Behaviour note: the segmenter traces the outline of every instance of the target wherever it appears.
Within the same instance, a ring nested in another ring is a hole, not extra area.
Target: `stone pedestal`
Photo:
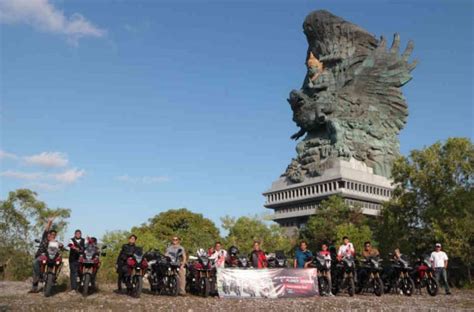
[[[332,167],[326,169],[320,177],[306,178],[304,182],[295,184],[283,177],[273,182],[271,188],[262,194],[266,197],[265,207],[274,210],[271,219],[289,230],[300,228],[305,224],[310,216],[315,213],[320,202],[332,195],[340,195],[351,206],[360,205],[364,214],[377,215],[382,207],[382,203],[390,199],[393,189],[391,181],[385,177],[373,174],[373,168],[367,167],[364,163],[351,158],[350,161],[338,160],[333,163]]]

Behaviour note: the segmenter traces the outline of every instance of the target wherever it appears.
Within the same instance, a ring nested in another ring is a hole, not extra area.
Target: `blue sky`
[[[87,1],[3,0],[0,4],[1,119],[0,134],[0,198],[5,198],[9,191],[22,187],[32,188],[52,207],[65,207],[73,209],[68,233],[79,227],[87,234],[100,235],[107,230],[128,229],[167,209],[184,207],[203,214],[219,224],[219,218],[226,215],[238,216],[264,213],[262,192],[282,173],[295,153],[295,142],[288,139],[296,130],[286,98],[291,89],[300,87],[305,74],[306,41],[302,31],[302,22],[308,13],[317,9],[326,9],[366,29],[375,35],[391,38],[394,32],[400,32],[403,47],[409,38],[415,41],[413,56],[421,61],[413,73],[414,78],[404,89],[410,112],[408,123],[400,135],[402,153],[454,136],[473,137],[473,6],[471,1],[141,1]]]

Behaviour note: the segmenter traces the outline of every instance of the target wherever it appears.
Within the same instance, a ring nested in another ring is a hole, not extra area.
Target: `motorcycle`
[[[40,266],[40,282],[44,283],[43,291],[45,297],[51,296],[53,287],[56,283],[57,279],[62,267],[62,258],[60,252],[63,247],[59,242],[54,241],[48,243],[47,251],[39,256]],[[34,242],[40,243],[39,239]]]
[[[89,289],[95,289],[95,283],[97,272],[100,266],[100,262],[99,257],[107,255],[105,253],[101,253],[99,249],[94,245],[88,245],[81,253],[79,260],[79,284],[82,289],[82,294],[85,298],[89,293]],[[107,248],[107,246],[103,246],[102,249],[103,250]]]
[[[160,256],[154,269],[152,269],[156,271],[156,290],[159,294],[164,295],[177,296],[179,289],[179,274],[181,262],[181,258],[183,257],[183,250],[179,249],[177,253],[173,253],[168,256]]]
[[[378,257],[371,256],[362,261],[361,262],[359,271],[357,287],[356,292],[360,293],[364,290],[372,290],[376,296],[382,296],[384,288],[384,284],[381,276],[382,268],[381,264],[382,260]]]
[[[188,284],[191,291],[204,297],[215,294],[216,290],[216,271],[215,267],[214,260],[209,259],[207,253],[203,250],[199,250],[197,254],[197,258],[195,262],[189,265],[188,276]]]
[[[337,272],[336,276],[334,293],[336,294],[342,289],[347,289],[349,296],[353,296],[355,292],[355,258],[351,255],[345,255],[341,260],[336,266],[336,270]]]
[[[268,265],[269,268],[283,268],[287,267],[287,259],[283,252],[284,251],[276,251],[273,255],[273,253],[268,255],[267,257]]]
[[[318,254],[312,261],[311,266],[317,268],[318,276],[318,283],[319,287],[320,295],[330,295],[332,287],[331,284],[331,265],[332,261],[330,257],[326,257]]]
[[[397,293],[400,289],[404,295],[408,296],[412,295],[415,287],[413,279],[410,277],[410,273],[413,269],[410,265],[407,259],[403,255],[395,260],[390,254],[391,260],[390,258],[391,266],[391,272],[385,279],[385,292],[387,293],[394,289]]]
[[[421,295],[421,289],[425,287],[429,295],[433,296],[437,295],[439,289],[439,285],[438,281],[435,276],[434,269],[433,269],[430,261],[429,256],[422,258],[420,257],[417,262],[415,269],[413,272],[415,287]]]
[[[148,262],[143,256],[143,252],[141,248],[137,248],[134,254],[128,256],[126,264],[127,264],[128,272],[127,276],[123,276],[121,281],[127,285],[127,290],[129,294],[136,298],[140,297],[143,287],[143,278],[145,274],[148,267]]]
[[[144,256],[148,263],[148,269],[147,267],[146,277],[149,283],[151,292],[155,293],[159,292],[160,282],[160,263],[166,261],[165,257],[157,250],[149,250]]]

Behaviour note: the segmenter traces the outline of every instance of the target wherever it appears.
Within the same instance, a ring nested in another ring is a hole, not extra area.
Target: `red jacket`
[[[252,251],[250,258],[253,267],[261,269],[262,268],[266,268],[268,265],[267,260],[265,254],[262,250],[257,250],[259,251],[253,250],[255,251]]]

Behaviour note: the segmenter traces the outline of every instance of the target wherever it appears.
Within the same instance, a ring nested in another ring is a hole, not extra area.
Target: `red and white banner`
[[[314,296],[319,295],[317,277],[317,271],[315,268],[307,269],[287,269],[283,268],[267,269],[250,269],[226,268],[217,270],[217,285],[219,297],[228,298],[270,298],[303,297]]]

